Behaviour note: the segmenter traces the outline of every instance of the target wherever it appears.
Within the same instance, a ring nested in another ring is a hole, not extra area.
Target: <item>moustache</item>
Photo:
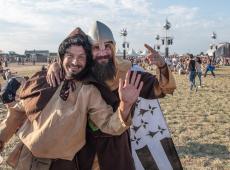
[[[80,65],[71,64],[70,66],[73,67],[82,68],[84,66]]]
[[[103,56],[98,56],[97,55],[96,60],[105,59],[110,59],[111,58],[110,55],[107,55]]]

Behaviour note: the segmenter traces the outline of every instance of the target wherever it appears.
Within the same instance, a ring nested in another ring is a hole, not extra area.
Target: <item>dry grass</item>
[[[173,138],[182,162],[184,169],[211,169],[230,169],[230,99],[230,95],[229,91],[230,87],[230,67],[221,67],[216,70],[217,75],[215,79],[210,75],[205,78],[203,78],[205,87],[199,88],[197,92],[194,91],[190,92],[187,77],[183,75],[179,76],[175,74],[177,85],[177,89],[173,96],[168,96],[160,101],[167,121],[172,133]]]
[[[230,87],[230,67],[221,67],[216,70],[217,75],[215,79],[210,76],[203,78],[205,87],[198,89],[198,93],[194,91],[190,92],[189,90],[187,77],[184,75],[179,76],[175,74],[176,81],[178,87],[173,96],[168,96],[161,100],[161,105],[172,133],[173,138],[183,165],[184,169],[194,170],[198,169],[217,170],[230,170],[230,95],[229,91]],[[27,75],[31,75],[36,71],[40,69],[41,65],[37,66],[11,66],[12,70],[16,71],[20,74]],[[18,140],[15,136],[6,146],[6,148],[1,155],[5,158]],[[0,120],[2,120],[5,116],[6,111],[1,104],[0,113]],[[0,169],[10,169],[4,162],[0,167]]]

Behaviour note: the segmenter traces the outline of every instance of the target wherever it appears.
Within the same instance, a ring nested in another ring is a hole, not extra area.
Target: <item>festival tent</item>
[[[139,55],[133,50],[135,49],[130,49],[132,50],[128,51],[128,56],[133,57],[137,57]]]
[[[142,51],[137,51],[136,54],[137,52],[138,56],[141,56]]]
[[[148,54],[147,50],[144,50],[141,54],[141,56],[146,56]]]

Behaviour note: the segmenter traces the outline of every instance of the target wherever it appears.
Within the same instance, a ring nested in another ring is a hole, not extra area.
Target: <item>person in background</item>
[[[202,70],[201,65],[202,67],[202,62],[200,57],[196,57],[196,73],[199,79],[199,86],[197,87],[202,87]]]
[[[176,72],[178,70],[176,69],[178,62],[178,58],[175,56],[173,56],[172,61],[173,71]]]
[[[210,71],[213,77],[215,78],[215,72],[214,74],[215,67],[212,62],[211,58],[208,58],[208,59],[207,63],[208,61],[204,75],[205,78],[207,74],[209,71]]]
[[[181,58],[177,64],[176,68],[178,72],[179,75],[185,74],[186,72],[186,71],[184,67],[183,59]]]
[[[191,90],[196,87],[195,81],[196,71],[196,60],[195,62],[194,57],[191,53],[190,55],[190,59],[188,63],[188,67],[187,71],[189,75],[190,89]]]
[[[25,82],[30,78],[26,76],[25,77],[23,76],[17,76],[15,77],[10,77],[6,82],[6,84],[1,91],[0,96],[0,98],[2,102],[6,107],[10,107],[14,105],[15,104],[18,97],[17,92],[19,88],[25,84]]]

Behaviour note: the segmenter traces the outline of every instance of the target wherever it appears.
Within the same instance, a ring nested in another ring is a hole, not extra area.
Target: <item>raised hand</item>
[[[134,72],[130,81],[130,71],[128,71],[126,75],[126,77],[124,83],[122,79],[119,80],[119,96],[122,103],[123,101],[126,106],[132,106],[136,101],[138,97],[143,86],[143,82],[140,82],[141,75],[139,74],[138,76],[136,72]]]
[[[152,47],[147,44],[144,44],[144,46],[148,49],[149,53],[146,57],[151,65],[153,64],[157,66],[158,67],[163,67],[165,65],[165,61],[164,60],[157,51],[152,48]]]

